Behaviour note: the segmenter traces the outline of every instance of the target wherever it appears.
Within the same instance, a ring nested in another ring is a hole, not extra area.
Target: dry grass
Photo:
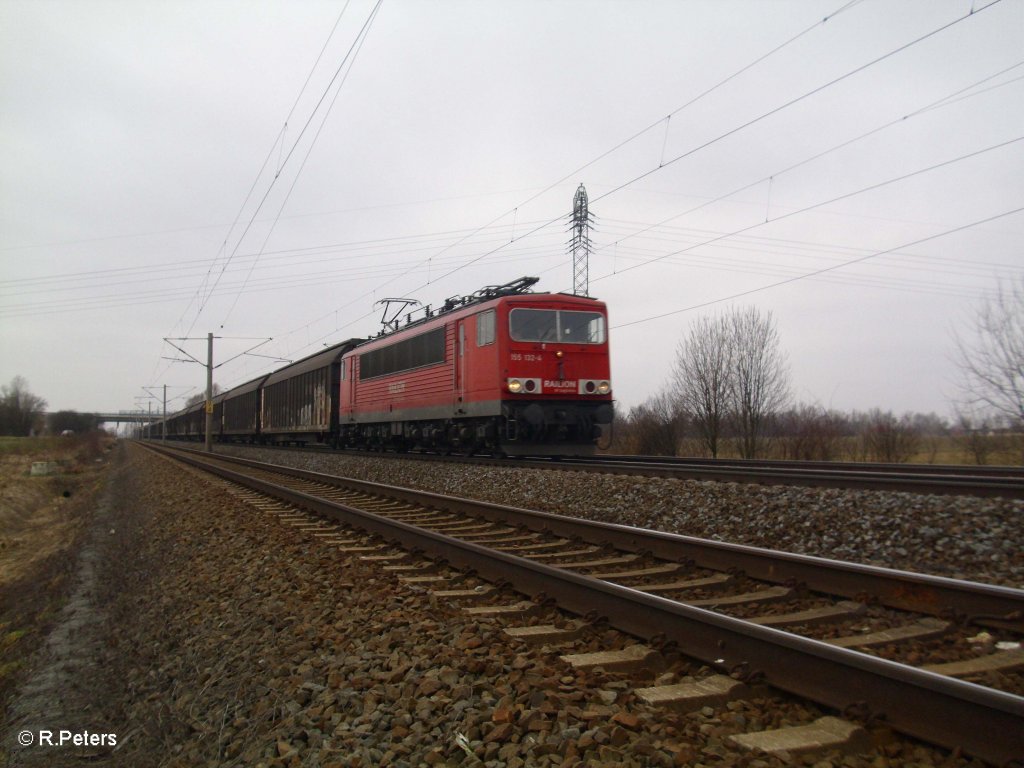
[[[906,462],[912,464],[957,465],[1024,466],[1024,435],[1010,434],[969,438],[958,436],[924,436],[919,439],[916,451]],[[880,460],[866,453],[858,437],[845,437],[840,439],[832,460],[843,462],[870,462]],[[703,457],[708,455],[703,445],[697,440],[688,439],[681,442],[678,455]],[[773,459],[786,458],[784,447],[776,440],[768,440],[765,454],[760,458]],[[732,440],[723,440],[719,458],[734,459],[741,457]],[[617,446],[610,452],[618,452],[623,447]]]
[[[6,699],[19,679],[27,659],[38,646],[66,594],[77,547],[89,515],[105,464],[101,458],[113,441],[98,434],[64,438],[0,438],[0,700]],[[56,462],[61,474],[34,478],[29,474],[32,464],[37,461]]]

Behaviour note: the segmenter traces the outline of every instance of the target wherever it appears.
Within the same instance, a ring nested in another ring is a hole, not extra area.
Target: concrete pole
[[[213,368],[213,333],[208,333],[208,340],[207,384],[206,394],[205,415],[205,448],[206,452],[212,452],[212,428],[213,406],[212,396]]]
[[[167,400],[166,396],[167,392],[167,386],[166,383],[163,387],[163,411],[162,430],[162,434],[161,439],[166,442],[167,405]]]

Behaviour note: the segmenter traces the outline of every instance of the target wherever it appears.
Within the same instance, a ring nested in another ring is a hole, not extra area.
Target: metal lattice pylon
[[[593,220],[593,216],[588,209],[588,195],[582,182],[576,192],[574,197],[572,227],[573,236],[570,242],[570,246],[573,262],[574,290],[575,295],[587,296],[589,292],[589,255],[591,246],[590,237],[590,225]]]

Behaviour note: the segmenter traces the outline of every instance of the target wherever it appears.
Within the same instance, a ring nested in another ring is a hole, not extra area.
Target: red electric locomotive
[[[609,428],[613,418],[606,306],[602,302],[574,295],[527,292],[539,278],[522,278],[506,285],[486,288],[470,296],[450,299],[436,312],[427,307],[419,320],[407,315],[405,326],[356,347],[341,358],[337,443],[342,446],[400,450],[417,449],[464,453],[481,452],[512,455],[580,455],[592,453],[603,429]]]

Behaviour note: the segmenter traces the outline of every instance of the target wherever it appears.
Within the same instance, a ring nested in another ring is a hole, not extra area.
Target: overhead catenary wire
[[[894,125],[904,120],[909,117],[919,115],[936,108],[940,105],[947,105],[953,102],[953,97],[964,93],[982,83],[986,82],[999,75],[1014,69],[1021,65],[1014,65],[1014,67],[1008,68],[973,84],[967,88],[963,88],[925,106],[896,121],[893,121],[886,125]],[[859,194],[864,191],[901,180],[913,175],[917,175],[925,172],[929,170],[933,170],[944,165],[971,157],[978,153],[973,153],[966,156],[962,156],[961,158],[956,158],[934,166],[930,166],[929,168],[921,169],[910,174],[906,174],[900,177],[876,184],[873,184],[868,187],[856,191],[856,193],[851,193],[842,197],[848,197],[854,194]],[[343,325],[331,332],[318,337],[311,343],[306,345],[307,347],[332,335],[347,325],[349,326],[360,320],[358,319],[364,319],[371,314],[367,313],[355,319],[347,324]],[[725,234],[721,238],[717,238],[712,241],[708,241],[699,245],[706,245],[709,243],[729,237],[734,236],[735,232],[730,232]],[[468,262],[464,262],[460,265],[454,267],[453,271],[463,268],[468,264],[478,260],[478,258]],[[818,204],[813,207],[819,207],[827,204],[831,202],[836,202],[837,199],[831,199],[831,200]],[[825,153],[820,153],[812,158],[802,162],[801,165],[813,159],[820,157]],[[618,272],[628,271],[630,269],[636,268],[636,265],[618,270]],[[498,247],[488,253],[494,253],[502,249],[502,245]],[[997,146],[989,147],[979,152],[986,152],[993,148],[997,148]],[[536,228],[536,230],[543,229],[550,221]],[[799,212],[794,212],[789,214],[784,215],[787,216],[794,215]],[[295,333],[294,331],[285,335],[287,336]],[[876,132],[882,128],[871,131]],[[801,211],[808,210],[806,209],[801,209]],[[974,96],[978,94],[970,94]],[[776,217],[776,219],[784,217]],[[964,98],[968,96],[961,96]],[[997,85],[992,87],[998,87]],[[845,144],[850,142],[844,142]],[[621,238],[620,241],[615,242],[621,242]]]
[[[187,296],[192,289],[188,285],[168,288],[153,288],[147,291],[120,292],[82,298],[57,299],[25,304],[17,307],[0,308],[0,318],[4,318],[59,313],[92,309],[104,309],[149,303],[178,300]],[[250,283],[254,292],[271,291],[292,288],[319,286],[341,283],[350,284],[357,281],[378,279],[383,275],[392,275],[416,262],[403,261],[341,268],[336,270],[293,273],[285,277],[269,276]],[[550,254],[549,248],[533,246],[506,253],[505,259],[510,263],[521,263],[533,259],[548,259]],[[456,263],[464,257],[453,255],[446,258],[446,263]],[[242,286],[238,283],[224,283],[228,289]],[[152,299],[154,301],[140,302],[140,298]]]
[[[349,59],[355,47],[355,41],[348,51],[320,96],[287,154],[281,162],[281,168],[286,166],[302,140],[307,130]],[[280,174],[280,168],[271,181],[238,239],[235,246],[225,263],[225,268],[231,261],[253,224],[260,211],[267,200]],[[201,303],[186,335],[191,331],[206,305],[210,297],[216,290],[219,281],[219,277],[206,295],[206,299]],[[384,0],[377,0],[363,28],[372,20]],[[362,30],[357,38],[361,39]]]
[[[369,250],[375,248],[416,246],[420,242],[446,241],[472,232],[489,237],[491,231],[500,232],[509,230],[508,224],[498,224],[486,231],[465,229],[441,230],[413,234],[326,243],[315,245],[265,251],[261,254],[264,261],[283,258],[293,259],[297,255],[319,252],[334,255],[348,251]],[[203,267],[214,262],[209,258],[183,260],[170,264],[132,266],[45,275],[7,280],[0,280],[0,291],[15,290],[20,294],[25,287],[71,283],[106,282],[123,276],[163,274]],[[236,255],[236,262],[258,257],[256,251]],[[538,219],[519,224],[531,225],[543,220]]]
[[[850,78],[851,77],[951,28],[958,24],[975,17],[1003,0],[993,0],[985,6],[944,24],[884,54],[800,95],[697,146],[690,149],[659,165],[622,183],[592,200],[592,204],[604,199],[648,177],[685,158],[689,157],[774,115]],[[558,216],[528,232],[525,237],[566,218]],[[500,250],[502,246],[498,247],[482,254],[469,264],[478,262]],[[442,275],[442,279],[448,277],[458,270],[454,270]],[[422,285],[417,290],[427,286]]]
[[[872,251],[866,248],[827,243],[749,235],[735,235],[727,241],[717,241],[710,247],[724,250],[732,250],[759,254],[778,255],[800,258],[818,258],[823,254],[833,254],[839,257],[859,254]],[[967,263],[961,258],[954,258],[925,254],[900,252],[889,256],[886,261],[892,268],[919,271],[923,262],[927,262],[931,273],[974,277],[991,275],[993,271],[1024,273],[1024,264],[1016,264],[1003,261],[973,260]],[[643,239],[667,243],[676,243],[683,241],[703,243],[711,234],[715,236],[725,234],[720,231],[676,228],[678,233],[666,233],[665,238],[647,234]],[[632,253],[654,254],[661,255],[664,251],[635,245],[624,246],[622,250]],[[612,221],[605,229],[614,235],[618,229]],[[762,261],[758,261],[763,266],[775,266]]]
[[[665,258],[687,252],[695,248],[712,244],[739,234],[748,232],[771,223],[775,223],[868,192],[893,184],[991,152],[1010,146],[1024,140],[1024,135],[953,158],[948,159],[884,181],[875,183],[861,188],[778,216],[772,219],[758,222],[693,245],[664,255],[639,265],[618,270],[615,276],[659,261]],[[593,282],[609,278],[611,273],[594,278]]]
[[[224,251],[230,238],[254,192],[273,154],[275,147],[284,147],[284,138],[288,123],[294,113],[336,30],[349,5],[349,0],[346,1],[305,80],[297,95],[295,100],[249,189],[228,231],[208,272],[196,290],[195,296],[189,301],[175,325],[180,326],[192,305],[198,304],[197,318],[214,288],[204,294],[204,290],[220,256]],[[189,326],[189,332],[195,326]],[[279,174],[281,162],[279,159]]]
[[[147,275],[166,274],[188,269],[193,265],[215,264],[206,258],[181,262],[171,265],[115,268],[0,281],[0,294],[8,287],[18,290],[18,296],[32,293],[28,286],[83,283],[92,280],[111,285],[111,277],[134,274]],[[773,172],[771,178],[775,178],[888,128],[920,115],[994,90],[1023,80],[1023,76],[971,93],[966,93],[984,83],[1024,65],[1023,60],[898,118],[820,152],[787,167]],[[264,252],[264,258],[286,256],[291,259],[296,254],[318,250],[335,255],[343,250],[401,241],[411,242],[432,237],[442,238],[447,235],[472,236],[482,230],[481,229],[451,230],[434,233],[328,244]],[[641,235],[656,228],[664,228],[668,223],[716,202],[724,200],[764,182],[763,178],[708,200],[701,204],[656,223],[636,224],[640,228],[622,232],[616,243]],[[542,223],[545,219],[518,223],[525,226]],[[236,259],[254,258],[256,254],[240,254]],[[494,229],[507,229],[508,225],[499,224],[490,227]],[[602,246],[594,250],[596,254],[609,246]],[[513,240],[516,223],[512,223]]]
[[[862,71],[873,64],[880,62],[899,52],[940,32],[963,20],[968,17],[961,17],[961,18],[942,26],[942,27],[912,41],[889,53],[877,58],[874,60],[866,64],[859,67],[851,72],[824,85],[819,87],[810,93],[791,101],[784,105],[773,110],[771,114],[773,114],[788,106],[798,102],[812,94],[820,91],[845,79],[853,74]],[[462,265],[448,271],[439,278],[435,279],[429,273],[429,265],[433,257],[429,257],[426,261],[428,266],[428,280],[423,284],[419,286],[416,290],[424,288],[432,282],[448,277],[458,271],[478,262],[483,259],[488,257],[501,250],[503,246],[500,245],[496,248],[492,249]],[[369,294],[364,294],[340,307],[335,308],[331,311],[322,316],[315,319],[296,329],[297,330],[310,327],[314,323],[333,315],[336,317],[339,310],[344,309],[352,305]],[[341,330],[345,327],[352,325],[360,320],[365,318],[368,315],[364,315],[336,328],[332,331],[319,337],[316,341],[319,341]],[[526,233],[523,237],[534,235],[538,231],[562,219],[564,217],[557,217],[554,219],[550,219],[547,223],[533,229]],[[623,184],[611,192],[617,191],[640,179],[651,174],[649,173]],[[738,130],[742,130],[742,128],[753,124],[757,122],[765,116],[756,119],[751,121],[737,129],[735,129],[729,133],[734,133]],[[396,277],[391,279],[386,283],[377,287],[374,291],[369,293],[373,293],[400,278]],[[837,13],[854,5],[857,3],[846,3]],[[795,37],[783,45],[773,50],[772,52],[779,50],[797,38]],[[675,162],[683,156],[679,156],[670,160],[668,164]],[[503,214],[490,222],[491,223],[498,220],[508,214]],[[285,338],[292,335],[296,331],[291,331],[287,334],[285,334]],[[995,4],[1001,0],[995,0],[986,7],[988,7]],[[685,107],[697,100],[696,98],[683,107]],[[555,185],[550,185],[547,189],[551,188],[561,182],[556,182]],[[612,193],[607,193],[601,196],[602,198]],[[398,276],[403,278],[408,272]],[[653,124],[654,125],[660,124],[660,120]],[[519,207],[517,206],[513,209],[513,213]],[[827,21],[829,17],[827,17],[822,21]],[[819,23],[812,26],[816,26],[823,22],[817,22]],[[698,99],[707,94],[702,94]],[[692,150],[689,154],[698,150]],[[715,89],[711,88],[708,92]],[[802,33],[796,37],[802,36]],[[518,205],[522,205],[525,203],[521,203]],[[313,344],[309,344],[306,346],[310,346]],[[804,31],[809,31],[810,28]]]
[[[766,176],[705,201],[699,205],[632,233],[626,237],[638,236],[654,227],[662,225],[761,185],[838,151],[849,147],[887,129],[939,108],[950,106],[967,98],[977,96],[1024,79],[1024,76],[969,94],[963,94],[992,79],[1024,65],[1024,60],[1009,67],[902,116],[839,143]],[[609,247],[606,245],[595,249],[595,253]],[[766,215],[765,224],[770,220]]]
[[[1002,2],[1002,0],[993,0],[985,6],[949,22],[921,36],[800,95],[758,116],[674,157],[668,161],[629,180],[596,198],[595,203],[675,163],[709,147],[764,120],[856,75],[871,67],[884,61],[961,23]]]
[[[225,249],[228,240],[259,181],[279,141],[282,147],[288,123],[304,93],[326,50],[337,28],[349,5],[349,0],[346,0],[321,50],[309,72],[274,142],[271,146],[263,163],[242,203],[217,256]],[[204,297],[203,292],[205,287],[208,283],[208,274],[200,284],[195,294],[189,301],[174,327],[180,327],[193,304],[199,304],[195,317],[185,333],[186,336],[190,334],[209,299],[216,287],[219,277]],[[153,369],[152,378],[156,379],[160,363],[158,358]],[[279,160],[278,173],[274,176],[275,180],[280,172],[280,167],[285,161]],[[239,245],[245,237],[244,231],[238,240]],[[252,225],[252,219],[246,227],[246,233]],[[225,266],[229,263],[232,257],[228,257]],[[253,219],[258,214],[258,207]]]
[[[625,233],[613,241],[617,252],[623,241],[641,235],[703,208],[731,197],[741,192],[758,186],[769,180],[808,164],[838,150],[849,146],[890,127],[903,123],[907,120],[991,91],[1019,81],[1020,77],[980,90],[975,90],[981,85],[1024,65],[1021,61],[929,103],[905,115],[831,147],[767,176],[706,201],[699,205],[654,224],[643,225],[640,229]],[[714,238],[697,243],[686,249],[669,253],[623,269],[613,263],[612,273],[595,278],[594,282],[612,277],[636,268],[684,253],[705,245],[718,243],[723,239],[735,237],[743,232],[756,229],[759,224],[729,233],[720,233]],[[610,246],[606,245],[595,250],[595,255]],[[786,215],[791,215],[809,210],[805,208]],[[767,216],[762,224],[772,223]]]
[[[868,66],[870,66],[870,63],[877,62],[891,55],[900,50],[904,50],[910,45],[914,42],[919,42],[932,36],[936,34],[944,29],[948,29],[953,24],[960,22],[966,18],[966,16],[955,20],[948,25],[946,25],[939,29],[932,32],[925,36],[903,46],[896,50],[891,52],[885,56],[875,59],[871,62],[868,62],[868,65],[864,65],[853,72],[858,72],[863,70]],[[495,253],[501,249],[495,249],[488,252],[477,258],[472,261],[466,262],[464,263],[455,270],[446,273],[442,275],[440,279],[435,279],[430,282],[436,282],[436,280],[442,279],[446,276],[453,273],[459,269],[464,268],[470,264],[474,263],[479,260]],[[611,194],[627,185],[633,182],[628,182],[626,184],[619,186],[612,190],[612,193],[607,194]],[[330,312],[323,316],[327,317],[332,314],[336,314],[338,310],[337,307]],[[317,319],[317,321],[313,321],[299,328],[307,328],[313,323],[318,322],[318,319],[323,319],[323,317]],[[351,325],[351,323],[339,326],[334,330],[336,331],[340,330],[348,325]],[[558,217],[558,218],[550,220],[548,224],[558,221],[562,217]],[[980,10],[983,10],[990,6],[996,3],[990,3]],[[540,227],[539,228],[531,231],[526,233],[528,234],[535,233]],[[830,84],[828,84],[819,87],[816,91],[818,91]],[[780,109],[784,109],[784,105],[780,107],[782,108],[778,108],[772,112],[776,112]],[[840,80],[850,76],[853,73],[849,73]],[[840,81],[838,80],[835,81],[831,81],[831,84],[833,84]],[[343,309],[351,304],[345,304]],[[740,128],[734,130],[740,130],[743,126],[740,126]],[[795,103],[793,101],[789,102],[790,104]],[[745,125],[750,125],[753,123],[749,123]],[[515,240],[519,240],[522,238],[518,238]],[[670,161],[671,163],[676,161]],[[520,237],[526,237],[525,235]],[[980,12],[979,10],[975,13]],[[605,195],[601,197],[606,197]],[[806,97],[806,93],[804,97]]]
[[[383,0],[378,0],[365,24],[353,44],[354,52],[350,48],[351,62],[340,82],[328,107],[325,112],[318,128],[307,148],[304,156],[288,190],[285,194],[277,213],[268,229],[256,258],[251,266],[245,281],[236,293],[233,301],[224,319],[219,326],[223,328],[233,312],[249,280],[263,250],[269,241],[312,152],[331,113],[368,35],[371,27]]]
[[[335,33],[350,4],[350,0],[346,1],[295,99],[286,117],[274,143],[279,149],[279,158],[275,178],[279,175],[283,165],[283,152],[288,125],[297,108]],[[229,240],[265,171],[274,149],[272,145],[244,199],[224,239],[217,257],[226,249]],[[216,259],[199,290],[201,295],[203,290],[216,263]],[[204,302],[209,299],[212,289],[202,298]]]
[[[686,109],[750,69],[792,44],[814,29],[821,26],[840,14],[860,3],[863,0],[849,0],[836,10],[760,56],[672,111],[670,117]],[[482,225],[481,228],[488,227],[510,215],[515,215],[518,210],[599,161],[622,148],[662,123],[665,118],[661,118],[579,167]],[[308,322],[299,328],[304,328],[327,318],[365,298],[371,294],[362,294],[346,304],[336,308]],[[459,244],[458,242],[444,248],[437,254],[426,259],[428,272],[430,261],[443,253],[449,248]],[[404,275],[400,275],[384,284],[377,286],[372,293],[381,290]],[[415,290],[419,290],[436,281],[432,278]],[[558,217],[547,222],[544,226],[548,226],[563,218]],[[532,236],[539,228],[530,231],[520,237]],[[493,249],[479,258],[484,258],[494,252]],[[447,277],[452,273],[447,273],[437,280]]]
[[[289,277],[298,274],[295,268],[326,263],[335,264],[341,259],[347,264],[346,269],[356,271],[374,268],[382,258],[395,255],[407,255],[436,248],[436,241],[446,239],[443,235],[430,234],[419,237],[382,238],[378,240],[358,241],[274,252],[269,260],[276,262],[273,270],[287,269]],[[0,301],[6,291],[20,299],[25,296],[67,294],[95,288],[97,283],[105,289],[122,288],[138,285],[152,285],[153,279],[159,277],[166,281],[189,279],[200,274],[206,259],[175,265],[167,265],[160,269],[136,268],[115,278],[108,277],[58,286],[19,286],[15,288],[0,288]],[[508,227],[501,227],[498,231],[474,238],[475,245],[505,241],[502,231]],[[528,248],[520,247],[511,253],[531,252],[546,247],[534,240]],[[0,306],[0,312],[16,310],[31,303],[23,302],[17,305]],[[170,285],[153,290],[188,290],[178,285]],[[332,269],[323,271],[303,274],[328,275],[339,270]],[[93,298],[116,297],[119,293],[112,293]],[[243,271],[246,267],[240,262],[236,271]],[[558,242],[557,233],[552,233],[552,242]],[[274,275],[260,280],[279,280]],[[240,287],[240,283],[233,283],[228,288]],[[465,258],[453,255],[452,259]],[[253,254],[247,258],[253,259],[257,256]]]

